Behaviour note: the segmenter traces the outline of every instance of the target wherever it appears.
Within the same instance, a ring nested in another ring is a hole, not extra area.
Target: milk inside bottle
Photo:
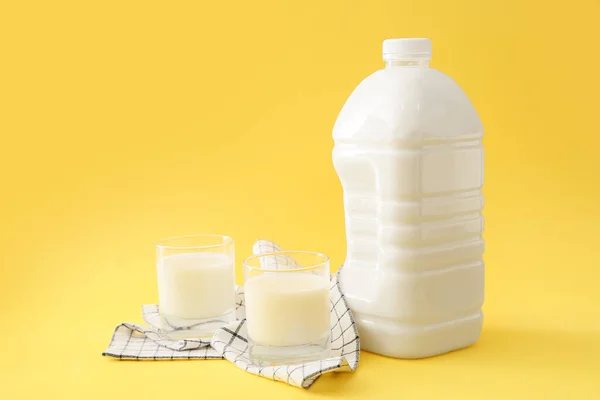
[[[483,152],[482,143],[483,127],[475,109],[463,91],[450,77],[430,67],[431,43],[429,39],[391,39],[383,42],[385,67],[364,79],[352,93],[342,109],[333,129],[334,146],[333,161],[344,191],[347,256],[341,272],[341,284],[358,326],[362,349],[397,358],[421,358],[444,353],[471,345],[479,338],[483,319],[481,309],[484,297],[483,228]]]

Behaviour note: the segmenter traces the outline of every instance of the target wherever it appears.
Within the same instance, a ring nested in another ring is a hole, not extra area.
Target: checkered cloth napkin
[[[358,365],[360,348],[357,328],[340,287],[337,274],[332,279],[330,288],[332,357],[318,361],[301,364],[269,367],[262,367],[252,364],[249,358],[243,287],[238,287],[237,294],[236,322],[217,330],[211,340],[194,338],[177,340],[172,339],[152,329],[130,323],[123,323],[117,326],[109,345],[102,355],[127,360],[225,359],[247,372],[302,388],[309,388],[322,374],[334,371],[354,371]],[[151,326],[159,326],[160,317],[158,305],[144,305],[142,309],[144,320]],[[296,262],[291,258],[279,256],[265,258],[263,267],[276,268],[284,265],[288,268]],[[277,245],[269,241],[260,240],[253,247],[254,254],[263,254],[281,250]]]

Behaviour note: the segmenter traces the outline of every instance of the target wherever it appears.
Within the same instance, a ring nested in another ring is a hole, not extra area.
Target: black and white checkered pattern
[[[211,347],[209,342],[205,342],[198,339],[193,339],[173,340],[161,335],[155,331],[143,327],[139,325],[128,323],[122,323],[116,327],[112,338],[108,348],[102,355],[121,359],[136,360],[158,360],[189,359],[222,359],[223,355]]]
[[[301,266],[294,258],[284,255],[269,255],[260,258],[261,269],[281,269],[300,268]],[[258,240],[253,246],[253,255],[274,253],[284,251],[276,244],[267,240]]]
[[[299,387],[308,388],[322,374],[334,371],[354,371],[358,365],[360,344],[357,328],[343,294],[337,276],[332,277],[330,290],[331,312],[331,353],[333,357],[318,361],[295,365],[268,367],[261,367],[251,364],[248,352],[248,343],[245,319],[244,294],[243,287],[238,288],[238,297],[236,315],[239,320],[218,330],[210,342],[204,339],[191,339],[173,340],[153,330],[135,324],[123,323],[116,328],[108,348],[102,355],[123,359],[137,360],[192,359],[227,359],[240,368],[256,375],[283,382]],[[143,309],[144,320],[150,325],[156,326],[159,316],[158,305],[145,305]],[[254,249],[256,253],[271,252],[275,250],[265,250],[271,245],[277,247],[274,243],[262,241],[262,250]]]

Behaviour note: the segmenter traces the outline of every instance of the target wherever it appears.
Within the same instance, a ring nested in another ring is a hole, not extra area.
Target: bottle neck
[[[425,68],[429,67],[430,59],[404,59],[400,60],[386,60],[386,68],[397,67],[420,67]]]

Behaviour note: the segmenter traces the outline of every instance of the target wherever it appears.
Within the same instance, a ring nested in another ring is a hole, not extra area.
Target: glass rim
[[[226,235],[214,234],[192,234],[190,235],[185,235],[168,237],[163,239],[158,240],[155,244],[156,248],[167,249],[206,249],[223,247],[235,243],[232,237]],[[202,238],[218,238],[223,239],[223,243],[213,244],[169,244],[169,242],[187,239],[199,239]]]
[[[313,270],[328,264],[330,261],[330,257],[322,253],[309,251],[299,250],[281,250],[283,251],[278,251],[253,255],[246,257],[242,262],[243,268],[247,268],[250,270],[265,272],[293,272],[306,271]],[[305,254],[314,255],[325,259],[317,264],[306,267],[296,268],[293,267],[289,268],[280,268],[276,269],[257,267],[248,264],[248,260],[259,259],[268,256],[278,256],[289,254],[287,253]]]

